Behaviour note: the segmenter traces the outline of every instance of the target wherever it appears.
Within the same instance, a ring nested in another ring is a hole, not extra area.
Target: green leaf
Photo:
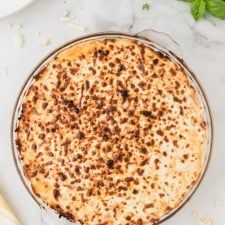
[[[204,15],[206,7],[206,4],[204,0],[195,0],[191,2],[191,11],[192,15],[197,22],[203,15]]]
[[[180,0],[178,1],[188,2],[192,2],[194,0]]]
[[[214,16],[221,19],[225,20],[225,2],[221,0],[206,0],[206,10]]]
[[[150,6],[150,4],[146,3],[144,5],[143,3],[142,9],[145,10],[149,10]]]

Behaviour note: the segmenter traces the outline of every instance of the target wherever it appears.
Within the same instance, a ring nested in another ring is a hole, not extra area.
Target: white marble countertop
[[[218,225],[225,225],[225,98],[225,21],[221,21],[207,15],[204,19],[196,24],[190,15],[188,4],[173,0],[150,0],[150,10],[142,10],[142,5],[147,1],[137,0],[123,0],[119,1],[99,0],[37,0],[30,7],[14,15],[4,19],[0,19],[0,189],[3,195],[7,198],[18,217],[22,225],[41,225],[40,211],[37,205],[31,198],[25,189],[16,171],[13,160],[10,142],[10,126],[13,109],[19,90],[33,67],[48,53],[63,43],[84,34],[101,31],[126,31],[135,33],[144,29],[149,28],[168,33],[179,42],[183,50],[184,59],[196,73],[208,95],[214,117],[215,127],[215,141],[211,163],[203,182],[189,203],[163,225],[194,225],[199,223],[192,216],[192,211],[197,211],[197,217],[201,218],[208,214],[212,214]],[[24,36],[25,42],[23,48],[19,49],[15,48],[12,41],[13,32],[6,24],[23,24],[21,31]],[[75,17],[81,27],[73,27],[60,20],[60,16],[66,10],[70,11]],[[40,46],[36,44],[41,42],[48,37],[51,43],[47,46]],[[216,200],[222,200],[220,206],[215,207]],[[85,32],[81,29],[86,27]]]

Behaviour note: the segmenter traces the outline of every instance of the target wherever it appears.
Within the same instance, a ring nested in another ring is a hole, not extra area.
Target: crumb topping
[[[196,91],[184,71],[167,56],[139,42],[124,38],[116,38],[87,41],[75,45],[59,53],[35,78],[22,100],[22,110],[16,130],[17,137],[16,142],[25,173],[31,183],[34,193],[47,204],[68,219],[87,225],[143,225],[158,221],[163,216],[179,205],[192,186],[198,181],[202,167],[202,152],[205,146],[207,132],[204,109]]]

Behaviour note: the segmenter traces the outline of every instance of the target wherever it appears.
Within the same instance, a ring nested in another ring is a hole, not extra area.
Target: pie
[[[47,205],[57,211],[60,215],[72,221],[87,225],[141,225],[155,223],[180,205],[192,188],[199,180],[203,166],[203,158],[207,140],[207,125],[204,107],[198,92],[183,68],[176,63],[167,55],[140,41],[124,37],[98,38],[77,43],[64,49],[55,55],[35,77],[22,98],[21,111],[15,131],[17,149],[26,175],[36,196]]]

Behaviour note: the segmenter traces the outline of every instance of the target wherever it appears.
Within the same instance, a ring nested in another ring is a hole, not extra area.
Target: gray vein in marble
[[[131,32],[135,24],[136,16],[134,10],[134,0],[131,0],[130,2],[131,16],[131,23],[128,28],[128,31]]]

